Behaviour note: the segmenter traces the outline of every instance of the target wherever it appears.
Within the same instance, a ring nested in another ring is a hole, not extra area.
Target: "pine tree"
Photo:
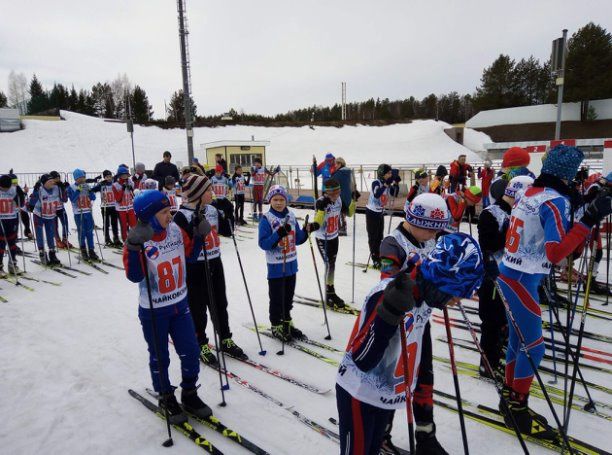
[[[68,108],[68,102],[69,94],[66,88],[61,84],[54,84],[54,85],[49,95],[49,108],[66,109]]]
[[[481,80],[481,86],[476,89],[476,94],[474,98],[474,104],[477,110],[482,110],[503,108],[515,106],[516,100],[514,99],[515,91],[514,72],[515,62],[509,56],[501,54],[492,64],[492,65],[484,70]]]
[[[34,73],[29,90],[30,96],[30,100],[28,103],[28,114],[36,114],[45,110],[48,109],[48,96],[46,92],[38,80]]]
[[[95,116],[109,118],[114,118],[115,112],[115,105],[112,90],[108,83],[101,84],[103,83],[98,82],[92,87],[91,96],[93,103],[93,111]]]
[[[169,113],[170,119],[182,125],[185,123],[183,101],[183,90],[179,90],[174,92],[171,98],[169,109]],[[191,109],[192,117],[195,118],[197,107],[191,97]]]
[[[78,108],[78,102],[79,100],[78,95],[75,89],[74,85],[72,85],[68,98],[67,103],[67,109],[74,112],[77,112]]]
[[[587,121],[590,100],[608,98],[612,98],[612,35],[604,28],[591,22],[573,34],[568,43],[568,51],[566,63],[565,86],[565,101],[581,101],[581,121]]]
[[[0,93],[0,108],[7,107],[8,105],[8,101],[6,96],[1,90]]]
[[[149,122],[152,118],[153,114],[152,107],[149,103],[148,98],[144,89],[137,85],[136,85],[131,96],[131,105],[133,118],[135,122],[141,124]]]

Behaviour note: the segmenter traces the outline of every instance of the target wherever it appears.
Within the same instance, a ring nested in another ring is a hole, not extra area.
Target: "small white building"
[[[18,109],[8,108],[0,108],[0,132],[10,132],[17,131],[21,129],[21,123]]]

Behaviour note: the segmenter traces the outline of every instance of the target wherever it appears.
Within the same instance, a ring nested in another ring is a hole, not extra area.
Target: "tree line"
[[[367,100],[348,103],[346,107],[346,123],[391,123],[422,118],[434,118],[450,123],[462,123],[482,110],[534,105],[556,102],[557,89],[549,60],[542,62],[532,56],[516,61],[508,55],[502,54],[483,70],[480,84],[472,94],[461,94],[455,91],[441,95],[431,94],[421,99],[412,96],[399,100],[372,98]],[[110,82],[98,82],[89,90],[69,88],[57,83],[47,91],[34,75],[28,86],[24,75],[10,72],[8,97],[0,91],[0,107],[17,105],[30,96],[24,110],[31,114],[43,113],[51,109],[63,109],[100,117],[121,119],[127,117],[129,106],[135,123],[172,127],[184,125],[183,92],[179,90],[173,93],[164,119],[154,121],[152,109],[144,89],[137,85],[133,87],[125,74]],[[592,120],[596,117],[588,105],[590,100],[612,97],[612,36],[605,28],[590,22],[570,37],[567,47],[564,102],[581,101],[581,121]],[[191,107],[195,126],[243,123],[266,125],[277,124],[342,124],[341,105],[337,103],[331,106],[311,106],[271,116],[239,112],[232,108],[223,115],[197,116],[197,107],[192,98]]]

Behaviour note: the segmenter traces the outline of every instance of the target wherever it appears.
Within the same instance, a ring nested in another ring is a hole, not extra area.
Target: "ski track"
[[[132,387],[141,394],[150,384],[147,351],[137,316],[137,286],[126,279],[122,271],[107,267],[108,276],[92,269],[93,275],[71,279],[40,268],[27,260],[27,268],[34,276],[63,282],[61,288],[35,282],[27,283],[37,290],[31,293],[2,281],[0,294],[10,302],[1,304],[0,332],[3,342],[0,347],[1,413],[6,417],[0,429],[1,452],[10,454],[53,453],[168,454],[161,444],[165,437],[165,424],[128,396],[127,390]],[[255,334],[242,326],[252,322],[232,240],[223,238],[222,255],[227,283],[230,319],[235,341],[255,360],[307,382],[333,390],[324,396],[314,394],[228,358],[228,369],[307,417],[337,432],[339,428],[328,421],[329,417],[337,418],[334,391],[336,368],[288,347],[284,357],[275,355],[281,344],[262,336],[267,355],[260,358]],[[224,423],[272,454],[336,454],[340,447],[304,425],[288,412],[230,380],[230,390],[226,392],[227,408],[219,407],[220,397],[217,371],[202,366],[200,394]],[[259,324],[269,324],[265,257],[254,239],[238,242]],[[519,453],[517,439],[465,419],[472,454]],[[612,424],[596,417],[572,410],[570,428],[571,435],[605,449]],[[460,428],[456,413],[436,408],[435,417],[440,442],[451,454],[462,453]],[[294,304],[293,315],[295,323],[311,338],[325,342],[322,310]],[[299,270],[296,293],[317,298],[318,294],[308,243],[298,247]],[[496,408],[498,400],[493,385],[460,375],[461,391],[465,399]],[[336,289],[348,303],[351,299],[351,268],[343,264],[351,259],[351,236],[341,238],[336,273]],[[356,318],[329,311],[328,315],[333,337],[328,343],[343,350]],[[194,428],[226,454],[248,453],[245,449],[197,423]],[[355,306],[360,308],[364,297],[378,280],[374,270],[365,274],[356,268]],[[436,389],[455,394],[449,368],[434,362]],[[365,262],[368,256],[364,215],[358,215],[356,262]],[[408,448],[405,410],[400,410],[396,418],[393,432],[395,445]],[[433,354],[448,357],[448,346],[434,340],[445,335],[443,326],[432,323]],[[198,453],[193,443],[175,431],[173,454]],[[585,379],[612,386],[608,375],[584,369]],[[586,330],[609,334],[604,321],[587,318]],[[179,384],[180,370],[177,355],[172,351],[170,372],[172,383]],[[478,363],[478,354],[456,347],[456,359]],[[532,397],[530,405],[553,421],[544,401]],[[105,259],[119,265],[122,258],[103,249]],[[593,390],[593,398],[610,403],[609,395]],[[588,346],[609,350],[605,343],[588,340]],[[531,454],[548,453],[545,449],[529,444]],[[468,338],[468,332],[453,329],[453,336]],[[98,224],[102,225],[97,202],[94,212]],[[67,263],[67,252],[59,252],[60,260]],[[323,270],[322,260],[316,252],[319,270]],[[340,359],[339,355],[324,351],[328,357]],[[603,308],[599,302],[591,301],[594,308]],[[33,251],[33,244],[28,242],[25,250]],[[581,386],[576,385],[577,393],[584,394]],[[302,217],[309,211],[297,210]],[[347,231],[352,234],[352,220]]]

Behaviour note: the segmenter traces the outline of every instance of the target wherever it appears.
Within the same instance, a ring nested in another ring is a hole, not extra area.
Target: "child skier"
[[[101,206],[101,212],[104,226],[105,244],[110,247],[119,247],[123,246],[122,242],[119,240],[118,229],[118,218],[116,208],[116,204],[113,189],[113,183],[112,172],[109,170],[104,170],[102,174],[103,180],[92,188],[91,191],[96,192],[100,192]],[[110,231],[112,227],[113,239],[111,242]]]
[[[157,187],[153,188],[146,188],[143,186],[144,182],[148,179],[148,177],[145,172],[145,165],[140,162],[136,162],[134,169],[134,175],[131,177],[132,185],[134,189],[134,193],[136,194],[140,191],[146,189],[158,189]]]
[[[594,227],[612,211],[610,194],[604,193],[591,202],[579,222],[569,227],[571,208],[570,198],[571,190],[569,185],[574,177],[583,158],[582,151],[574,147],[559,145],[549,151],[544,159],[541,174],[523,195],[512,210],[498,282],[516,322],[525,339],[526,346],[536,366],[541,362],[545,349],[542,333],[542,321],[537,288],[542,279],[548,275],[553,265],[558,263],[579,248]],[[510,411],[521,432],[543,439],[557,438],[557,434],[547,423],[546,419],[528,408],[528,397],[534,373],[513,326],[509,322],[509,340],[506,355],[506,365],[504,391]],[[511,420],[506,415],[506,424],[510,426]]]
[[[3,255],[8,251],[7,269],[9,274],[15,275],[21,273],[16,261],[17,247],[17,237],[19,225],[18,208],[18,197],[16,189],[13,185],[10,175],[2,175],[0,178],[0,278],[6,276],[3,266]]]
[[[162,191],[168,198],[170,202],[171,206],[171,212],[173,215],[177,212],[179,207],[178,198],[178,193],[176,185],[176,179],[172,176],[165,176],[164,186]]]
[[[470,186],[464,190],[451,193],[446,196],[446,202],[449,208],[451,216],[451,221],[444,231],[448,233],[459,232],[460,226],[464,213],[468,208],[473,207],[481,201],[481,189],[476,186]],[[471,217],[469,221],[471,224]]]
[[[500,361],[504,342],[507,337],[507,323],[504,306],[498,293],[495,289],[495,280],[499,274],[498,267],[502,257],[511,212],[517,192],[526,190],[533,182],[533,178],[526,176],[520,176],[512,179],[507,186],[504,195],[486,208],[480,213],[478,224],[479,243],[483,254],[485,266],[485,276],[482,284],[478,291],[479,301],[479,316],[482,322],[480,343],[494,372],[499,373],[499,378],[503,377],[503,373],[500,369]],[[484,360],[481,360],[479,372],[481,376],[493,379],[484,364]]]
[[[370,254],[374,269],[380,269],[381,265],[380,258],[380,243],[383,239],[384,227],[384,216],[390,193],[390,188],[393,183],[392,172],[392,167],[386,164],[381,164],[377,170],[377,179],[372,182],[371,190],[366,208],[366,225]]]
[[[58,249],[64,249],[73,248],[68,239],[69,237],[69,227],[68,218],[64,204],[68,201],[67,190],[70,184],[61,181],[61,175],[56,171],[51,171],[49,174],[56,184],[56,186],[60,192],[60,200],[57,204],[55,223],[55,241]],[[62,237],[59,236],[59,227],[60,223],[62,227]]]
[[[77,230],[82,261],[100,261],[95,251],[94,238],[94,222],[92,212],[92,202],[96,199],[95,194],[86,182],[86,172],[78,168],[73,171],[73,177],[76,182],[68,187],[68,196],[72,204],[74,218],[77,226]]]
[[[132,182],[129,178],[129,171],[126,166],[120,165],[118,168],[116,175],[116,180],[113,184],[113,191],[116,203],[116,210],[117,210],[120,223],[122,240],[125,242],[127,236],[128,230],[136,225],[136,217],[133,209],[134,189]]]
[[[264,187],[268,176],[272,175],[266,168],[262,167],[262,160],[259,158],[253,158],[253,165],[250,172],[252,180],[252,202],[253,220],[256,221],[260,220],[263,214]]]
[[[232,183],[234,190],[235,211],[234,216],[237,224],[242,225],[246,225],[247,223],[244,219],[245,188],[250,184],[250,174],[246,176],[243,174],[241,165],[236,165],[232,179]]]
[[[188,421],[183,409],[205,419],[212,415],[212,411],[197,395],[197,384],[199,372],[198,347],[187,300],[187,289],[185,281],[185,263],[199,254],[202,238],[208,228],[204,220],[190,226],[189,236],[173,223],[168,200],[164,194],[156,190],[145,190],[133,201],[139,222],[128,234],[124,252],[124,264],[127,278],[134,283],[139,283],[139,317],[149,353],[149,364],[154,390],[160,394],[159,406],[169,412],[169,419],[172,424],[179,424]],[[180,358],[182,377],[181,407],[177,402],[168,374],[169,361],[168,342],[169,335]]]
[[[304,338],[304,334],[294,326],[291,316],[292,303],[296,284],[296,277],[298,266],[296,246],[304,243],[307,239],[307,232],[300,227],[294,213],[287,208],[288,193],[282,185],[273,185],[268,192],[267,201],[270,205],[270,209],[263,217],[259,224],[258,237],[258,246],[266,252],[268,288],[270,301],[269,306],[269,316],[272,327],[272,333],[276,338],[287,341]]]
[[[325,263],[326,273],[325,277],[326,293],[326,304],[334,309],[341,309],[345,307],[345,303],[336,293],[334,283],[335,268],[339,242],[339,225],[342,207],[342,202],[340,198],[340,183],[332,177],[324,181],[324,195],[317,200],[315,206],[316,212],[314,218],[314,222],[309,224],[306,229],[310,232],[314,232],[318,249]]]
[[[49,174],[43,174],[32,192],[28,205],[28,210],[33,212],[33,218],[40,261],[43,265],[56,266],[60,266],[61,264],[56,255],[55,248],[55,226],[57,205],[61,202],[61,196],[60,191],[55,182]],[[45,251],[43,232],[46,239],[49,250],[48,257]]]
[[[220,247],[219,230],[219,222],[220,212],[211,204],[213,196],[211,182],[207,177],[192,174],[182,186],[182,203],[174,219],[175,223],[185,232],[190,232],[189,227],[194,219],[203,216],[211,226],[210,232],[206,235],[205,240],[195,261],[188,263],[186,275],[189,305],[194,322],[198,343],[200,347],[200,357],[206,364],[217,364],[217,359],[208,344],[209,340],[206,334],[207,320],[206,311],[208,307],[215,328],[221,341],[221,349],[229,355],[239,359],[247,359],[246,353],[233,341],[229,325],[227,309],[228,303],[226,293],[226,285]],[[209,282],[206,272],[206,260],[209,268],[211,282]],[[208,286],[212,287],[213,301],[209,299]]]
[[[224,173],[224,168],[218,163],[215,168],[215,172],[210,181],[212,186],[212,190],[215,196],[215,205],[224,215],[221,223],[230,223],[232,230],[234,227],[234,208],[228,197],[229,196],[229,192],[233,186],[233,182]]]
[[[380,249],[382,266],[381,271],[381,277],[393,277],[408,269],[410,257],[415,254],[425,257],[435,248],[435,236],[446,227],[450,220],[450,215],[447,205],[441,196],[431,193],[425,193],[417,196],[406,206],[405,219],[391,234],[383,239]],[[433,387],[434,383],[432,345],[429,321],[424,328],[421,345],[422,349],[420,364],[412,405],[416,424],[416,437],[421,453],[442,455],[446,453],[437,440],[433,415]],[[392,418],[385,430],[382,446],[389,453],[394,453],[395,448],[391,440]]]
[[[337,375],[336,392],[339,417],[341,454],[378,454],[386,426],[395,410],[406,406],[406,393],[413,393],[421,355],[422,334],[433,308],[442,308],[472,294],[479,285],[482,278],[482,257],[476,241],[466,234],[457,233],[441,237],[430,255],[418,261],[418,255],[414,255],[408,262],[415,263],[410,274],[403,272],[393,278],[384,278],[370,292],[366,298],[360,316],[356,321]],[[406,339],[402,339],[401,323],[405,326]],[[409,362],[403,357],[402,351],[409,352]],[[404,371],[404,362],[408,363],[408,371]]]
[[[430,192],[429,175],[425,169],[416,169],[414,172],[415,182],[410,188],[406,201],[405,210],[409,204],[416,197],[421,194],[428,193]]]

